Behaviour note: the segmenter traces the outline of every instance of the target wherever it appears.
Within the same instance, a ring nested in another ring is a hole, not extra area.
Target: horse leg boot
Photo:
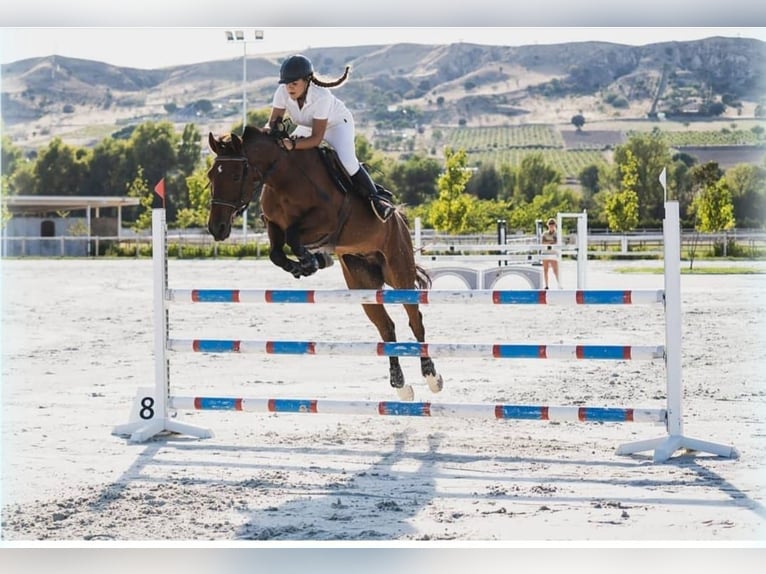
[[[387,221],[395,211],[394,207],[384,198],[380,195],[375,185],[370,176],[361,164],[356,173],[350,176],[355,189],[361,197],[370,201],[373,211],[378,218],[383,222]]]

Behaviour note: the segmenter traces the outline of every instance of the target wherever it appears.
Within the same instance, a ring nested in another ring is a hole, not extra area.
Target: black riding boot
[[[376,216],[383,222],[387,221],[395,211],[394,207],[384,198],[380,195],[374,183],[364,167],[360,165],[359,169],[351,178],[355,189],[362,198],[369,200]]]

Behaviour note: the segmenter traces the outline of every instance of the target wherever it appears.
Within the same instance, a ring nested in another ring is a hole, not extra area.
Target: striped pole
[[[543,406],[480,403],[451,404],[447,403],[381,401],[350,401],[314,399],[207,397],[195,397],[173,396],[169,398],[171,408],[177,410],[218,410],[266,413],[361,415],[473,418],[587,422],[639,422],[664,423],[667,415],[664,409],[595,407]]]
[[[334,342],[202,339],[168,339],[168,350],[180,352],[264,354],[277,355],[332,355],[406,357],[462,357],[508,359],[545,359],[660,360],[665,358],[664,346],[576,345],[552,344],[481,344],[394,342]]]
[[[664,290],[444,290],[406,290],[393,289],[371,290],[283,290],[261,289],[172,289],[167,292],[168,301],[194,303],[296,303],[319,304],[468,304],[521,305],[558,305],[565,306],[588,305],[639,305],[664,303]]]

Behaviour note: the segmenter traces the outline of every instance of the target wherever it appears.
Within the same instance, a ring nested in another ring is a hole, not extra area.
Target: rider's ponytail
[[[310,79],[311,82],[321,87],[332,88],[336,87],[344,83],[348,77],[350,69],[350,66],[346,65],[344,73],[340,78],[332,82],[327,82],[317,79],[315,75],[312,75]]]

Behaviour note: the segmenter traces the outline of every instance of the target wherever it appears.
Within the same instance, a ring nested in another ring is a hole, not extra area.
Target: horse
[[[333,263],[332,253],[338,258],[348,289],[382,289],[384,284],[396,289],[430,289],[432,282],[426,270],[416,264],[408,222],[399,207],[385,223],[374,215],[369,204],[350,188],[349,180],[343,190],[343,180],[332,176],[318,149],[287,151],[282,144],[283,132],[272,132],[248,125],[241,137],[234,133],[216,138],[210,131],[208,141],[215,158],[207,174],[212,189],[207,229],[216,241],[223,241],[230,235],[233,219],[245,210],[259,190],[262,219],[266,226],[271,262],[297,278],[311,275]],[[362,304],[364,312],[384,342],[396,342],[395,325],[383,304]],[[414,390],[406,382],[397,356],[389,356],[390,383],[402,401],[414,400]],[[430,357],[420,357],[421,372],[431,392],[439,392],[443,387],[443,380]],[[425,328],[418,304],[403,304],[412,333],[418,342],[425,343]],[[289,247],[293,257],[286,255],[285,244]]]

